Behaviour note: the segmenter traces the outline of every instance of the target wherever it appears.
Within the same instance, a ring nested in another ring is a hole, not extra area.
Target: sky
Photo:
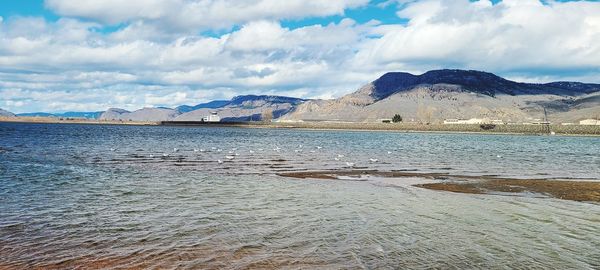
[[[502,0],[257,0],[1,0],[0,5],[0,108],[19,113],[27,112],[102,111],[113,107],[131,110],[147,107],[173,107],[185,104],[189,105],[246,94],[282,95],[306,98],[335,98],[347,94],[389,71],[403,71],[417,74],[434,69],[450,68],[488,71],[513,80],[532,82],[567,80],[600,83],[600,1]]]

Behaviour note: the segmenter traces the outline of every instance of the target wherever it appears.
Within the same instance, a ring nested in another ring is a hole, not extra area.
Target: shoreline
[[[544,132],[544,126],[538,125],[513,124],[509,125],[497,125],[493,129],[485,130],[478,125],[461,124],[461,125],[405,123],[335,122],[274,122],[270,123],[254,122],[219,123],[202,124],[198,123],[194,124],[169,122],[167,125],[161,122],[146,121],[122,121],[79,119],[61,119],[46,117],[0,117],[0,122],[46,124],[73,124],[106,125],[145,126],[188,127],[225,127],[248,128],[291,129],[296,129],[320,131],[338,131],[342,130],[353,131],[385,131],[409,133],[444,133],[467,134],[512,135],[551,135]],[[558,136],[600,136],[600,126],[570,125],[565,126],[561,125],[550,125],[550,130],[554,132]]]

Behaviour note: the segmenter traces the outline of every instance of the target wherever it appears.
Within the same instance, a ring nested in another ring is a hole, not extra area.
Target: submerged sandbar
[[[524,195],[533,193],[560,199],[578,201],[600,202],[600,180],[564,179],[528,179],[506,178],[494,176],[453,175],[444,173],[424,173],[401,171],[352,170],[334,170],[330,171],[307,171],[299,172],[279,173],[280,176],[307,179],[305,178],[336,180],[344,180],[348,177],[354,177],[360,179],[369,176],[388,178],[397,178],[420,177],[426,179],[438,180],[433,183],[414,184],[413,186],[434,190],[473,194],[509,195],[514,196]]]

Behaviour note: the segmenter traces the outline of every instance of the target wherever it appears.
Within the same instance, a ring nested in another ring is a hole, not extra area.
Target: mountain
[[[103,113],[99,118],[100,120],[127,121],[166,121],[172,119],[180,114],[178,111],[172,109],[166,108],[145,108],[141,109],[131,112],[126,110],[115,108],[111,108]]]
[[[77,118],[98,119],[99,117],[103,112],[75,112],[55,113],[36,112],[34,113],[23,113],[17,114],[17,116],[32,117],[48,117]]]
[[[261,95],[244,95],[234,97],[223,106],[216,108],[204,108],[181,114],[174,119],[174,121],[200,121],[204,116],[208,115],[212,112],[217,112],[223,121],[227,122],[236,121],[257,121],[261,120],[263,111],[271,111],[274,119],[278,118],[290,112],[298,105],[306,101],[307,100],[296,98],[279,96]]]
[[[256,121],[261,120],[261,116],[264,111],[272,111],[273,118],[277,118],[291,111],[298,105],[304,102],[304,99],[288,97],[263,95],[245,95],[235,97],[230,100],[219,100],[200,104],[193,106],[183,105],[174,109],[166,108],[145,108],[131,112],[123,109],[111,108],[102,114],[98,119],[105,120],[130,121],[200,121],[212,112],[217,112],[223,121]]]
[[[543,118],[545,108],[555,121],[575,121],[581,118],[589,117],[599,113],[600,105],[598,98],[600,94],[600,84],[588,84],[576,82],[555,82],[543,84],[522,83],[508,80],[490,73],[470,70],[433,70],[420,75],[415,75],[403,72],[393,72],[385,74],[376,80],[362,87],[355,92],[334,100],[318,100],[308,101],[300,105],[292,112],[281,118],[285,120],[320,120],[359,121],[376,121],[383,118],[390,118],[397,113],[402,115],[404,119],[427,122],[434,122],[452,118],[484,118],[501,119],[509,122],[518,121],[526,121],[533,118]]]
[[[0,117],[15,117],[16,115],[11,112],[1,109],[0,110]]]
[[[190,112],[199,109],[207,108],[209,109],[213,109],[222,107],[227,105],[231,102],[228,100],[214,100],[216,101],[211,101],[207,103],[198,104],[194,106],[183,105],[181,106],[176,107],[176,110],[182,113]]]

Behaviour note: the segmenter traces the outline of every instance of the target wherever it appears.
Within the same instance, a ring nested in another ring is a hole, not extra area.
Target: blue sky
[[[403,71],[419,73],[432,69],[451,68],[485,70],[516,80],[538,82],[565,80],[600,82],[600,1],[565,1],[509,0],[502,1],[436,0],[262,0],[250,1],[230,0],[13,0],[0,2],[0,108],[16,112],[47,111],[92,111],[115,107],[134,109],[145,107],[192,104],[244,94],[271,94],[313,98],[335,98],[351,92],[388,71]]]

